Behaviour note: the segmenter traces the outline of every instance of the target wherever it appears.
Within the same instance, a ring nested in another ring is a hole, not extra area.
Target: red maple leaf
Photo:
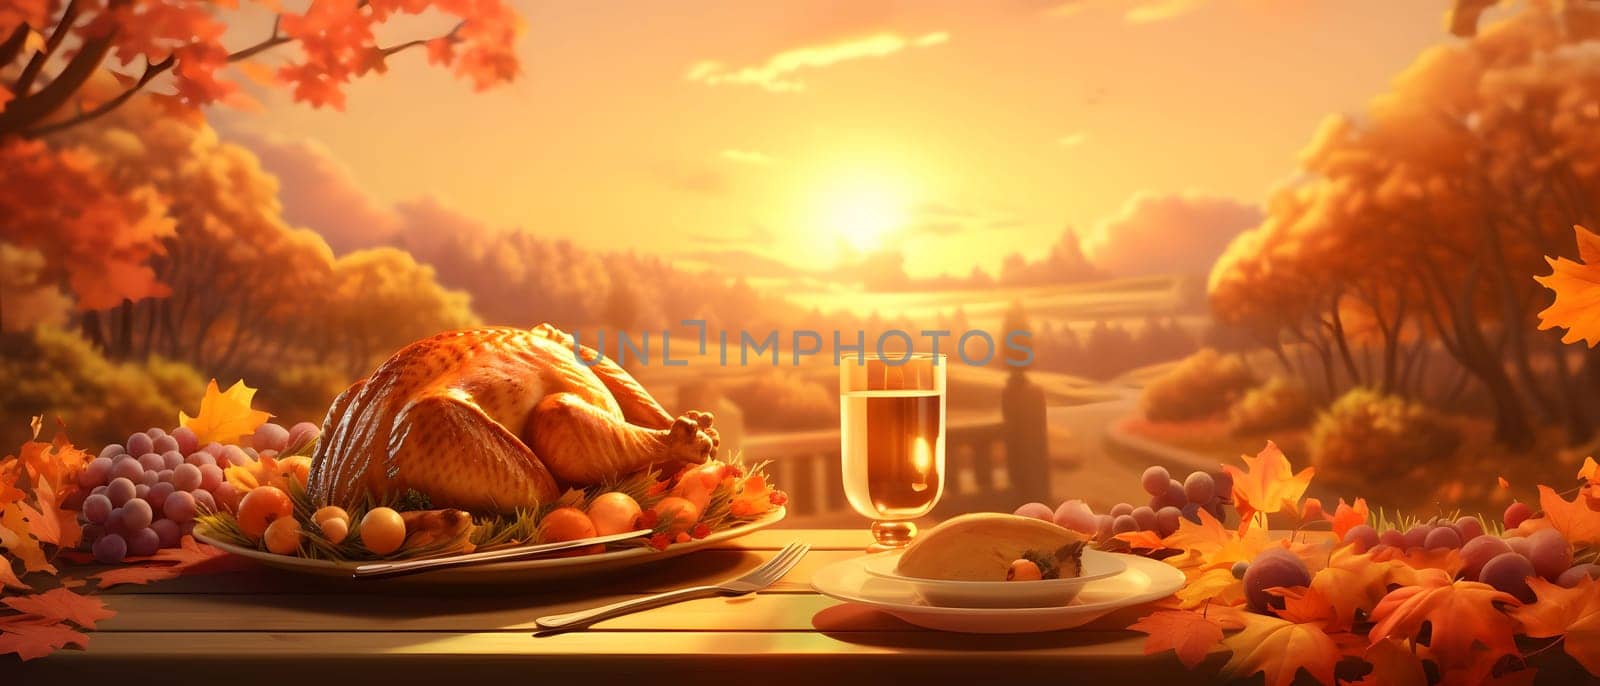
[[[1150,655],[1172,649],[1182,663],[1191,669],[1199,664],[1223,639],[1223,627],[1221,623],[1196,611],[1180,610],[1163,610],[1151,614],[1130,625],[1127,629],[1148,634],[1144,647],[1145,654]]]
[[[106,608],[102,601],[79,594],[65,588],[57,588],[40,594],[0,598],[0,603],[22,613],[52,622],[69,622],[85,629],[94,629],[97,621],[115,616],[115,612]]]
[[[88,636],[67,626],[57,623],[30,621],[25,615],[0,620],[0,655],[15,653],[24,661],[46,656],[58,649],[71,644],[81,648],[86,647],[89,640]]]

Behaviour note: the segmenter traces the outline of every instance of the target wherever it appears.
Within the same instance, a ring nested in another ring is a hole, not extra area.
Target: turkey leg
[[[713,455],[719,441],[708,414],[690,413],[673,420],[668,428],[652,429],[634,425],[594,406],[575,394],[555,393],[543,398],[534,409],[524,431],[534,452],[543,458],[545,466],[564,484],[587,485],[600,483],[619,474],[627,474],[650,466],[705,462]]]

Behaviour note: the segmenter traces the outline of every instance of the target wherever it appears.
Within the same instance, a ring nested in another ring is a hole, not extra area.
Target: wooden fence
[[[999,416],[949,422],[946,431],[946,460],[944,492],[933,514],[941,518],[964,512],[983,511],[1010,511],[1026,501],[1048,501],[1050,488],[1044,392],[1016,370],[999,396]],[[793,516],[822,515],[849,512],[841,475],[841,441],[838,429],[748,437],[743,440],[742,452],[754,461],[771,461],[768,470],[777,485],[790,493],[789,509]]]

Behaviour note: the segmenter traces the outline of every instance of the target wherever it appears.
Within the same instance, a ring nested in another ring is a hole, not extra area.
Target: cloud
[[[905,228],[901,230],[901,236],[910,238],[922,236],[947,237],[965,233],[1019,227],[1023,222],[1020,218],[1006,212],[991,209],[964,207],[944,202],[927,202],[913,208],[910,219]]]
[[[1260,208],[1228,197],[1191,193],[1161,194],[1145,191],[1130,197],[1116,214],[1100,222],[1084,238],[1084,249],[1090,261],[1105,271],[1120,276],[1163,274],[1206,274],[1234,237],[1259,223],[1264,218]]]
[[[722,246],[743,246],[764,247],[769,246],[777,240],[777,234],[769,225],[759,222],[751,222],[743,234],[728,233],[694,232],[686,234],[687,238],[698,244]]]
[[[734,68],[717,61],[700,61],[690,66],[685,75],[687,80],[708,85],[743,85],[759,87],[771,92],[797,92],[805,90],[806,84],[794,76],[799,72],[823,68],[847,61],[886,57],[911,48],[927,48],[948,42],[949,36],[946,32],[931,32],[909,38],[889,31],[876,34],[790,49],[773,55],[761,64]]]
[[[649,168],[655,179],[669,188],[686,193],[714,196],[726,194],[731,186],[728,176],[721,171],[696,163],[659,163]]]
[[[760,166],[766,166],[775,163],[776,159],[764,153],[739,149],[726,149],[720,152],[720,157],[725,160],[736,163]]]
[[[1192,12],[1207,4],[1210,0],[1024,0],[1023,5],[1027,10],[1054,17],[1067,17],[1091,10],[1102,10],[1120,12],[1127,23],[1144,24],[1170,20]]]
[[[1058,145],[1068,148],[1076,147],[1087,141],[1088,137],[1087,132],[1081,131],[1075,131],[1062,136],[1057,141]]]
[[[312,139],[287,137],[248,126],[239,126],[218,122],[224,139],[252,151],[259,159],[263,169],[278,179],[284,219],[292,225],[309,227],[321,234],[336,253],[341,254],[360,248],[390,243],[402,230],[403,219],[394,208],[377,200],[356,180],[351,170],[322,144]]]

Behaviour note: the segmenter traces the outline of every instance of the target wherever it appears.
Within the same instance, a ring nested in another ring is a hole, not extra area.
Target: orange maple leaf
[[[0,655],[15,653],[24,661],[46,656],[58,649],[70,645],[86,648],[89,638],[84,634],[60,623],[32,621],[25,615],[0,619]]]
[[[127,558],[126,562],[135,563],[91,575],[98,583],[98,588],[103,589],[123,584],[142,584],[174,578],[212,565],[206,564],[221,559],[228,559],[223,551],[213,546],[199,543],[191,536],[184,536],[178,548],[162,549],[150,556]],[[176,564],[137,564],[170,562]]]
[[[1208,566],[1229,565],[1240,560],[1249,561],[1270,544],[1266,530],[1260,527],[1251,527],[1238,531],[1229,528],[1208,512],[1203,509],[1196,512],[1199,523],[1180,518],[1179,529],[1164,540],[1165,547],[1190,551],[1198,556],[1200,564]]]
[[[42,571],[53,574],[57,571],[43,551],[38,540],[30,533],[30,528],[24,508],[27,504],[17,501],[0,510],[0,547],[22,562],[25,572],[38,572]]]
[[[1223,627],[1220,622],[1196,611],[1178,610],[1163,610],[1151,614],[1130,625],[1128,629],[1148,634],[1144,647],[1145,654],[1150,655],[1172,649],[1184,666],[1194,669],[1223,638]]]
[[[180,424],[193,430],[201,443],[217,442],[224,443],[233,443],[243,436],[252,434],[273,415],[250,408],[256,390],[245,385],[242,380],[237,382],[224,393],[220,391],[216,380],[212,379],[209,383],[198,413],[194,418],[180,411],[178,419]]]
[[[1310,589],[1318,591],[1333,609],[1328,624],[1332,630],[1349,630],[1353,625],[1358,611],[1370,613],[1379,601],[1387,594],[1389,585],[1401,570],[1410,571],[1403,563],[1396,561],[1377,561],[1366,555],[1355,554],[1349,546],[1334,551],[1327,567],[1316,572],[1312,577]],[[1406,574],[1407,581],[1414,575]]]
[[[171,565],[134,565],[120,567],[95,574],[90,577],[97,581],[97,588],[104,589],[124,584],[130,584],[141,585],[179,577],[183,574],[183,570]]]
[[[1564,650],[1592,674],[1600,676],[1600,583],[1584,576],[1574,588],[1565,588],[1536,577],[1530,577],[1527,582],[1537,598],[1537,602],[1515,608],[1511,613],[1522,625],[1522,633],[1534,638],[1563,636]]]
[[[1240,456],[1247,467],[1242,470],[1231,465],[1224,465],[1223,469],[1233,477],[1233,496],[1244,526],[1248,525],[1255,513],[1271,514],[1284,510],[1295,512],[1316,470],[1311,466],[1295,474],[1287,458],[1274,442],[1270,441],[1256,457]]]
[[[1577,478],[1588,481],[1595,481],[1596,470],[1600,470],[1600,466],[1591,455],[1586,457],[1577,474]]]
[[[40,594],[0,598],[0,603],[22,613],[52,622],[69,622],[85,629],[94,629],[97,621],[115,616],[115,612],[106,608],[102,601],[79,594],[65,588],[57,588]]]
[[[1245,678],[1259,672],[1264,674],[1266,686],[1288,686],[1293,683],[1299,670],[1303,668],[1310,676],[1326,686],[1335,686],[1335,668],[1341,652],[1335,640],[1317,623],[1299,624],[1275,617],[1247,613],[1243,630],[1224,639],[1223,644],[1234,652],[1223,668],[1223,674],[1232,679]]]
[[[1515,597],[1480,582],[1453,581],[1447,572],[1429,569],[1418,572],[1416,585],[1399,588],[1386,595],[1373,610],[1371,617],[1375,623],[1369,634],[1369,641],[1374,644],[1385,639],[1416,640],[1425,622],[1431,624],[1430,651],[1442,670],[1448,672],[1488,670],[1499,657],[1517,652],[1514,638],[1516,623],[1501,607],[1515,607],[1521,604]]]
[[[1552,274],[1533,277],[1537,282],[1554,292],[1555,300],[1549,307],[1539,313],[1539,330],[1561,327],[1567,329],[1562,339],[1562,343],[1573,343],[1583,339],[1591,348],[1600,343],[1600,236],[1581,226],[1574,226],[1580,261],[1574,261],[1563,258],[1545,258],[1552,268]]]
[[[1276,612],[1279,617],[1295,623],[1316,623],[1329,629],[1336,620],[1338,612],[1328,597],[1321,590],[1302,586],[1293,587],[1275,587],[1266,589],[1268,593],[1284,599],[1284,607]]]
[[[1133,549],[1154,550],[1160,550],[1168,547],[1163,538],[1153,531],[1140,530],[1131,532],[1126,532],[1114,535],[1115,539],[1125,542]]]
[[[31,590],[30,586],[22,582],[14,570],[12,560],[6,555],[0,554],[0,592],[7,588],[14,588],[24,590]]]
[[[1538,486],[1540,497],[1540,505],[1550,526],[1563,534],[1569,542],[1576,544],[1591,544],[1600,543],[1600,513],[1590,509],[1582,496],[1576,496],[1573,501],[1566,501],[1555,491],[1547,486]]]
[[[1217,567],[1191,574],[1184,586],[1175,593],[1182,609],[1197,608],[1211,601],[1227,604],[1244,600],[1243,583],[1226,567]]]
[[[1428,686],[1428,678],[1421,660],[1404,642],[1390,639],[1385,639],[1370,645],[1361,657],[1372,666],[1372,670],[1362,680],[1352,683],[1364,686]]]
[[[1332,525],[1335,536],[1342,541],[1347,532],[1352,528],[1367,523],[1370,514],[1368,505],[1364,498],[1356,498],[1354,505],[1347,504],[1344,499],[1340,498],[1333,514],[1327,518]]]

